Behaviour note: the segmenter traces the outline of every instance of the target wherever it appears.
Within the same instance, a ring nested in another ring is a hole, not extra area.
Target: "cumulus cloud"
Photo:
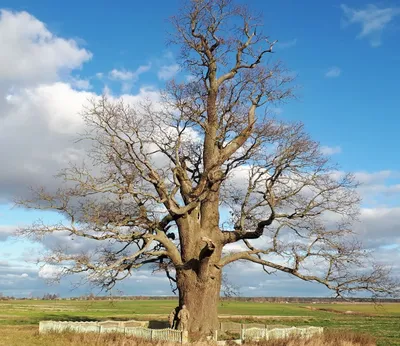
[[[3,241],[7,240],[8,238],[12,236],[15,231],[15,226],[4,225],[0,225],[0,242]],[[5,262],[1,262],[0,260],[0,265],[4,265]]]
[[[384,170],[383,171],[371,172],[365,172],[363,171],[354,173],[355,180],[359,182],[358,192],[362,198],[362,203],[364,207],[373,208],[392,208],[399,207],[400,189],[400,172],[396,171]]]
[[[79,46],[76,41],[55,36],[47,29],[45,24],[26,12],[1,11],[0,24],[0,45],[2,49],[0,56],[0,116],[2,123],[0,130],[0,147],[5,149],[0,152],[0,160],[6,163],[0,172],[0,203],[8,202],[16,196],[26,197],[29,186],[44,186],[53,191],[57,186],[57,181],[52,177],[69,162],[83,160],[85,143],[76,144],[77,133],[83,131],[83,122],[80,113],[88,100],[99,96],[95,93],[89,90],[91,86],[88,78],[73,75],[74,70],[82,68],[83,64],[91,58],[92,53]],[[150,88],[141,88],[137,95],[124,95],[131,102],[136,102],[144,98],[156,100],[158,93]],[[147,71],[151,64],[141,66],[129,75],[130,81],[134,81],[141,74]],[[126,78],[116,72],[115,77]],[[97,74],[97,79],[103,76]]]
[[[325,77],[330,78],[336,78],[340,76],[342,71],[341,70],[339,67],[333,66],[335,67],[331,67],[326,71],[325,76]]]
[[[140,66],[134,71],[127,70],[123,69],[122,70],[114,69],[110,71],[109,76],[111,79],[123,81],[130,81],[134,82],[138,80],[140,75],[150,70],[151,66],[150,62],[149,64]]]
[[[398,178],[400,173],[391,171],[389,170],[380,170],[382,171],[372,172],[360,171],[354,173],[356,180],[362,184],[367,185],[369,185],[383,182],[387,179],[391,177],[396,178],[397,176]]]
[[[46,28],[45,24],[26,12],[13,12],[5,10],[0,10],[0,45],[2,53],[0,55],[0,83],[20,83],[25,84],[30,83],[56,81],[62,73],[69,72],[79,67],[85,62],[91,59],[92,55],[89,51],[79,46],[75,40],[61,38],[54,35]]]
[[[74,78],[71,78],[71,82],[70,82],[73,87],[80,90],[87,90],[92,89],[92,86],[89,80],[88,79],[84,79],[76,78],[72,77]]]
[[[28,186],[45,186],[50,190],[54,190],[58,183],[54,176],[60,169],[64,168],[70,162],[80,162],[84,157],[88,142],[75,143],[78,134],[83,131],[84,124],[81,116],[82,108],[90,99],[98,97],[95,93],[73,89],[69,84],[62,82],[57,83],[40,85],[32,88],[21,89],[8,96],[7,107],[0,131],[0,147],[8,149],[0,152],[0,159],[7,163],[0,172],[0,202],[6,202],[17,196],[26,196]],[[154,88],[144,87],[135,95],[130,94],[120,95],[128,104],[134,104],[146,99],[158,102],[160,94]]]
[[[352,8],[342,3],[341,7],[345,17],[344,22],[344,26],[355,24],[361,26],[361,31],[357,37],[360,38],[365,38],[369,40],[372,47],[377,47],[381,45],[382,41],[382,34],[385,29],[396,17],[400,15],[400,7],[392,7],[380,8],[375,5],[371,4],[362,9],[358,9]]]
[[[75,145],[76,133],[82,129],[83,123],[79,113],[82,109],[82,105],[95,94],[73,89],[69,84],[58,82],[51,84],[45,84],[34,87],[17,90],[12,94],[7,95],[6,108],[2,113],[4,117],[0,131],[0,146],[7,149],[2,151],[0,159],[6,163],[0,173],[0,201],[10,199],[17,194],[23,194],[30,185],[34,186],[38,184],[51,186],[53,179],[51,177],[64,165],[66,161],[81,158],[83,154],[82,145]]]
[[[133,72],[124,70],[112,69],[114,70],[110,71],[109,76],[111,79],[119,80],[123,80],[124,81],[133,79]]]
[[[393,245],[400,246],[400,207],[395,207],[391,208],[361,208],[360,221],[355,226],[355,231],[359,234],[361,239],[363,239],[363,243],[370,248],[376,249],[383,246],[391,246]]]
[[[342,151],[341,147],[339,146],[329,147],[331,146],[322,146],[321,149],[321,153],[328,156],[341,153]]]
[[[108,76],[112,80],[118,81],[122,82],[122,93],[129,93],[134,83],[138,81],[141,74],[142,74],[150,70],[151,66],[151,62],[150,64],[140,66],[134,71],[127,70],[123,69],[122,70],[114,69],[110,71]]]
[[[161,80],[168,80],[172,78],[178,73],[180,68],[178,64],[174,64],[170,65],[163,65],[158,72],[158,78]]]
[[[44,279],[49,280],[56,278],[62,270],[63,269],[59,266],[51,265],[45,265],[41,267],[38,273],[38,275],[39,277]]]

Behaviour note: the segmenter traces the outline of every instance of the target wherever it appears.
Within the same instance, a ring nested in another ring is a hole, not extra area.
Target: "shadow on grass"
[[[165,321],[162,321],[152,320],[150,321],[149,322],[149,328],[152,329],[162,329],[169,328],[169,323]]]

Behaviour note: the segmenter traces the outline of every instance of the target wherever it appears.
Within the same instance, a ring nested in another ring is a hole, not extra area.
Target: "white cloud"
[[[322,146],[321,149],[321,153],[324,155],[330,156],[331,155],[338,154],[342,152],[342,150],[340,146],[331,147],[327,146]]]
[[[109,78],[114,80],[125,81],[129,81],[134,82],[138,80],[140,75],[150,70],[151,66],[151,63],[150,63],[146,65],[139,66],[139,68],[134,71],[113,69],[109,74]]]
[[[12,236],[15,231],[15,226],[4,225],[0,225],[0,242],[3,241],[7,240],[8,238]],[[1,261],[0,265],[2,263]]]
[[[379,247],[384,246],[395,245],[400,246],[400,207],[395,207],[391,208],[361,208],[360,222],[355,225],[355,230],[363,241],[364,244],[371,248],[377,249]],[[400,259],[400,258],[396,259],[397,263]],[[400,257],[399,252],[398,255]]]
[[[111,80],[114,80],[122,82],[122,86],[121,90],[123,94],[126,94],[130,92],[132,88],[133,84],[139,80],[140,75],[150,70],[151,66],[151,63],[150,63],[146,65],[139,66],[139,68],[134,71],[113,69],[113,70],[109,72],[109,75],[108,75]]]
[[[372,208],[388,208],[399,207],[400,187],[400,172],[385,170],[387,171],[369,172],[357,172],[354,174],[356,180],[361,184],[357,190],[363,199],[363,205]]]
[[[15,84],[19,83],[44,82],[54,81],[58,79],[61,73],[64,73],[80,67],[84,62],[89,60],[93,56],[90,52],[83,48],[79,47],[76,40],[60,38],[51,33],[44,24],[37,19],[26,12],[12,12],[4,10],[0,10],[0,45],[1,49],[0,60],[0,85],[6,82]]]
[[[362,171],[357,171],[352,173],[356,182],[360,184],[357,190],[362,198],[362,203],[364,206],[372,204],[375,207],[399,206],[398,199],[396,199],[400,193],[400,171],[383,170],[372,172]],[[339,179],[344,178],[345,172],[341,171],[333,171],[330,176],[334,179]]]
[[[70,84],[75,88],[79,90],[88,90],[92,89],[92,86],[89,80],[88,79],[84,79],[76,78],[72,77],[71,80]]]
[[[65,138],[71,133],[76,133],[82,122],[78,114],[84,101],[92,94],[78,91],[74,88],[87,88],[91,85],[82,78],[77,78],[71,75],[72,70],[81,68],[83,63],[91,59],[92,53],[80,47],[76,41],[55,36],[47,29],[45,24],[26,12],[13,12],[0,10],[0,47],[2,47],[0,57],[0,116],[1,120],[0,135],[0,147],[8,149],[1,152],[0,159],[6,163],[0,173],[0,199],[15,189],[17,182],[23,183],[46,172],[48,178],[55,171],[48,156],[59,149],[63,150],[72,144],[71,137]],[[60,82],[64,78],[65,82]]]
[[[333,66],[334,67],[330,67],[325,74],[325,77],[330,78],[336,78],[340,76],[342,71],[341,70],[339,67]]]
[[[62,268],[60,266],[50,265],[45,265],[41,267],[38,274],[39,277],[47,280],[56,278],[58,274],[62,271]]]
[[[387,179],[391,177],[395,178],[398,177],[399,173],[388,170],[384,170],[380,171],[374,172],[369,172],[361,171],[354,173],[355,177],[355,179],[359,182],[363,184],[377,184],[375,183],[383,182]]]
[[[91,57],[91,53],[79,47],[76,42],[55,36],[47,30],[45,24],[25,12],[18,13],[2,11],[0,19],[0,44],[2,48],[0,56],[0,147],[8,149],[0,151],[0,160],[6,163],[0,171],[0,203],[7,202],[17,196],[24,197],[28,192],[27,186],[46,186],[51,190],[55,188],[57,183],[53,177],[69,161],[82,160],[84,144],[74,144],[77,132],[82,132],[84,124],[80,115],[83,105],[90,99],[98,97],[96,93],[80,90],[90,87],[90,82],[83,77],[74,77],[71,73]],[[143,98],[157,99],[158,92],[149,88],[142,88],[138,95],[124,95],[132,101],[138,101]],[[151,68],[149,64],[140,67],[132,73],[132,79]],[[0,238],[5,239],[10,235],[2,228]],[[110,91],[108,96],[113,97]]]
[[[170,65],[163,65],[158,72],[158,78],[161,80],[167,80],[173,78],[178,72],[180,68],[178,64],[174,64]]]
[[[28,186],[45,186],[52,191],[58,183],[53,176],[69,162],[79,162],[84,156],[86,143],[74,143],[77,137],[77,133],[83,133],[84,122],[80,114],[83,106],[88,103],[88,99],[99,97],[95,93],[75,90],[68,83],[60,82],[51,84],[43,84],[35,87],[19,89],[9,96],[5,104],[5,109],[0,106],[0,112],[3,116],[0,132],[0,147],[8,149],[0,152],[0,160],[7,163],[0,171],[0,202],[9,200],[16,196],[26,196]],[[159,99],[159,92],[154,88],[141,88],[136,95],[126,94],[121,96],[125,101],[131,104],[137,103],[143,100],[152,100],[155,104]],[[109,98],[114,98],[110,93]]]
[[[132,80],[134,75],[134,73],[130,71],[125,70],[121,70],[113,69],[114,70],[110,71],[109,75],[111,79],[127,81],[125,80]]]
[[[372,4],[367,5],[364,9],[357,9],[351,8],[342,3],[341,7],[345,16],[345,25],[356,24],[361,25],[361,31],[357,37],[360,38],[368,38],[372,47],[377,47],[381,45],[383,39],[381,39],[383,31],[387,26],[395,17],[400,15],[400,8],[392,7],[380,8]]]
[[[26,128],[26,122],[37,122],[41,120],[45,121],[48,128],[52,131],[63,134],[76,134],[83,125],[83,121],[80,113],[84,104],[91,98],[95,96],[95,94],[83,91],[74,90],[70,85],[62,82],[50,84],[43,84],[33,88],[25,88],[20,90],[14,94],[10,95],[7,103],[11,107],[12,111],[5,120],[3,126],[4,130],[11,128]]]

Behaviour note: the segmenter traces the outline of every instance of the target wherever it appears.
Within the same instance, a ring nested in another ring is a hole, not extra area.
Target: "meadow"
[[[219,307],[219,313],[221,320],[234,320],[244,322],[251,322],[258,316],[262,316],[263,323],[270,325],[275,324],[293,326],[321,326],[331,331],[344,330],[371,334],[376,337],[378,346],[389,346],[400,345],[400,304],[385,304],[377,305],[362,303],[315,304],[289,303],[222,302]],[[177,302],[173,300],[79,301],[57,300],[53,301],[39,300],[14,300],[10,301],[0,301],[0,345],[10,346],[29,345],[41,345],[45,344],[38,334],[38,323],[42,320],[66,320],[75,321],[106,320],[110,319],[121,320],[135,319],[146,320],[165,320],[169,312],[176,306]],[[53,340],[50,344],[57,345]]]

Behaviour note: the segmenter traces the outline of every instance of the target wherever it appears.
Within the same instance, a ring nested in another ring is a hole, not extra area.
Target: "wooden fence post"
[[[184,344],[188,343],[188,332],[189,331],[185,330],[181,332],[181,343]]]
[[[240,334],[240,338],[243,342],[244,339],[244,337],[245,331],[244,324],[242,322],[241,327]]]
[[[218,330],[215,330],[214,333],[213,337],[214,341],[218,341]]]

